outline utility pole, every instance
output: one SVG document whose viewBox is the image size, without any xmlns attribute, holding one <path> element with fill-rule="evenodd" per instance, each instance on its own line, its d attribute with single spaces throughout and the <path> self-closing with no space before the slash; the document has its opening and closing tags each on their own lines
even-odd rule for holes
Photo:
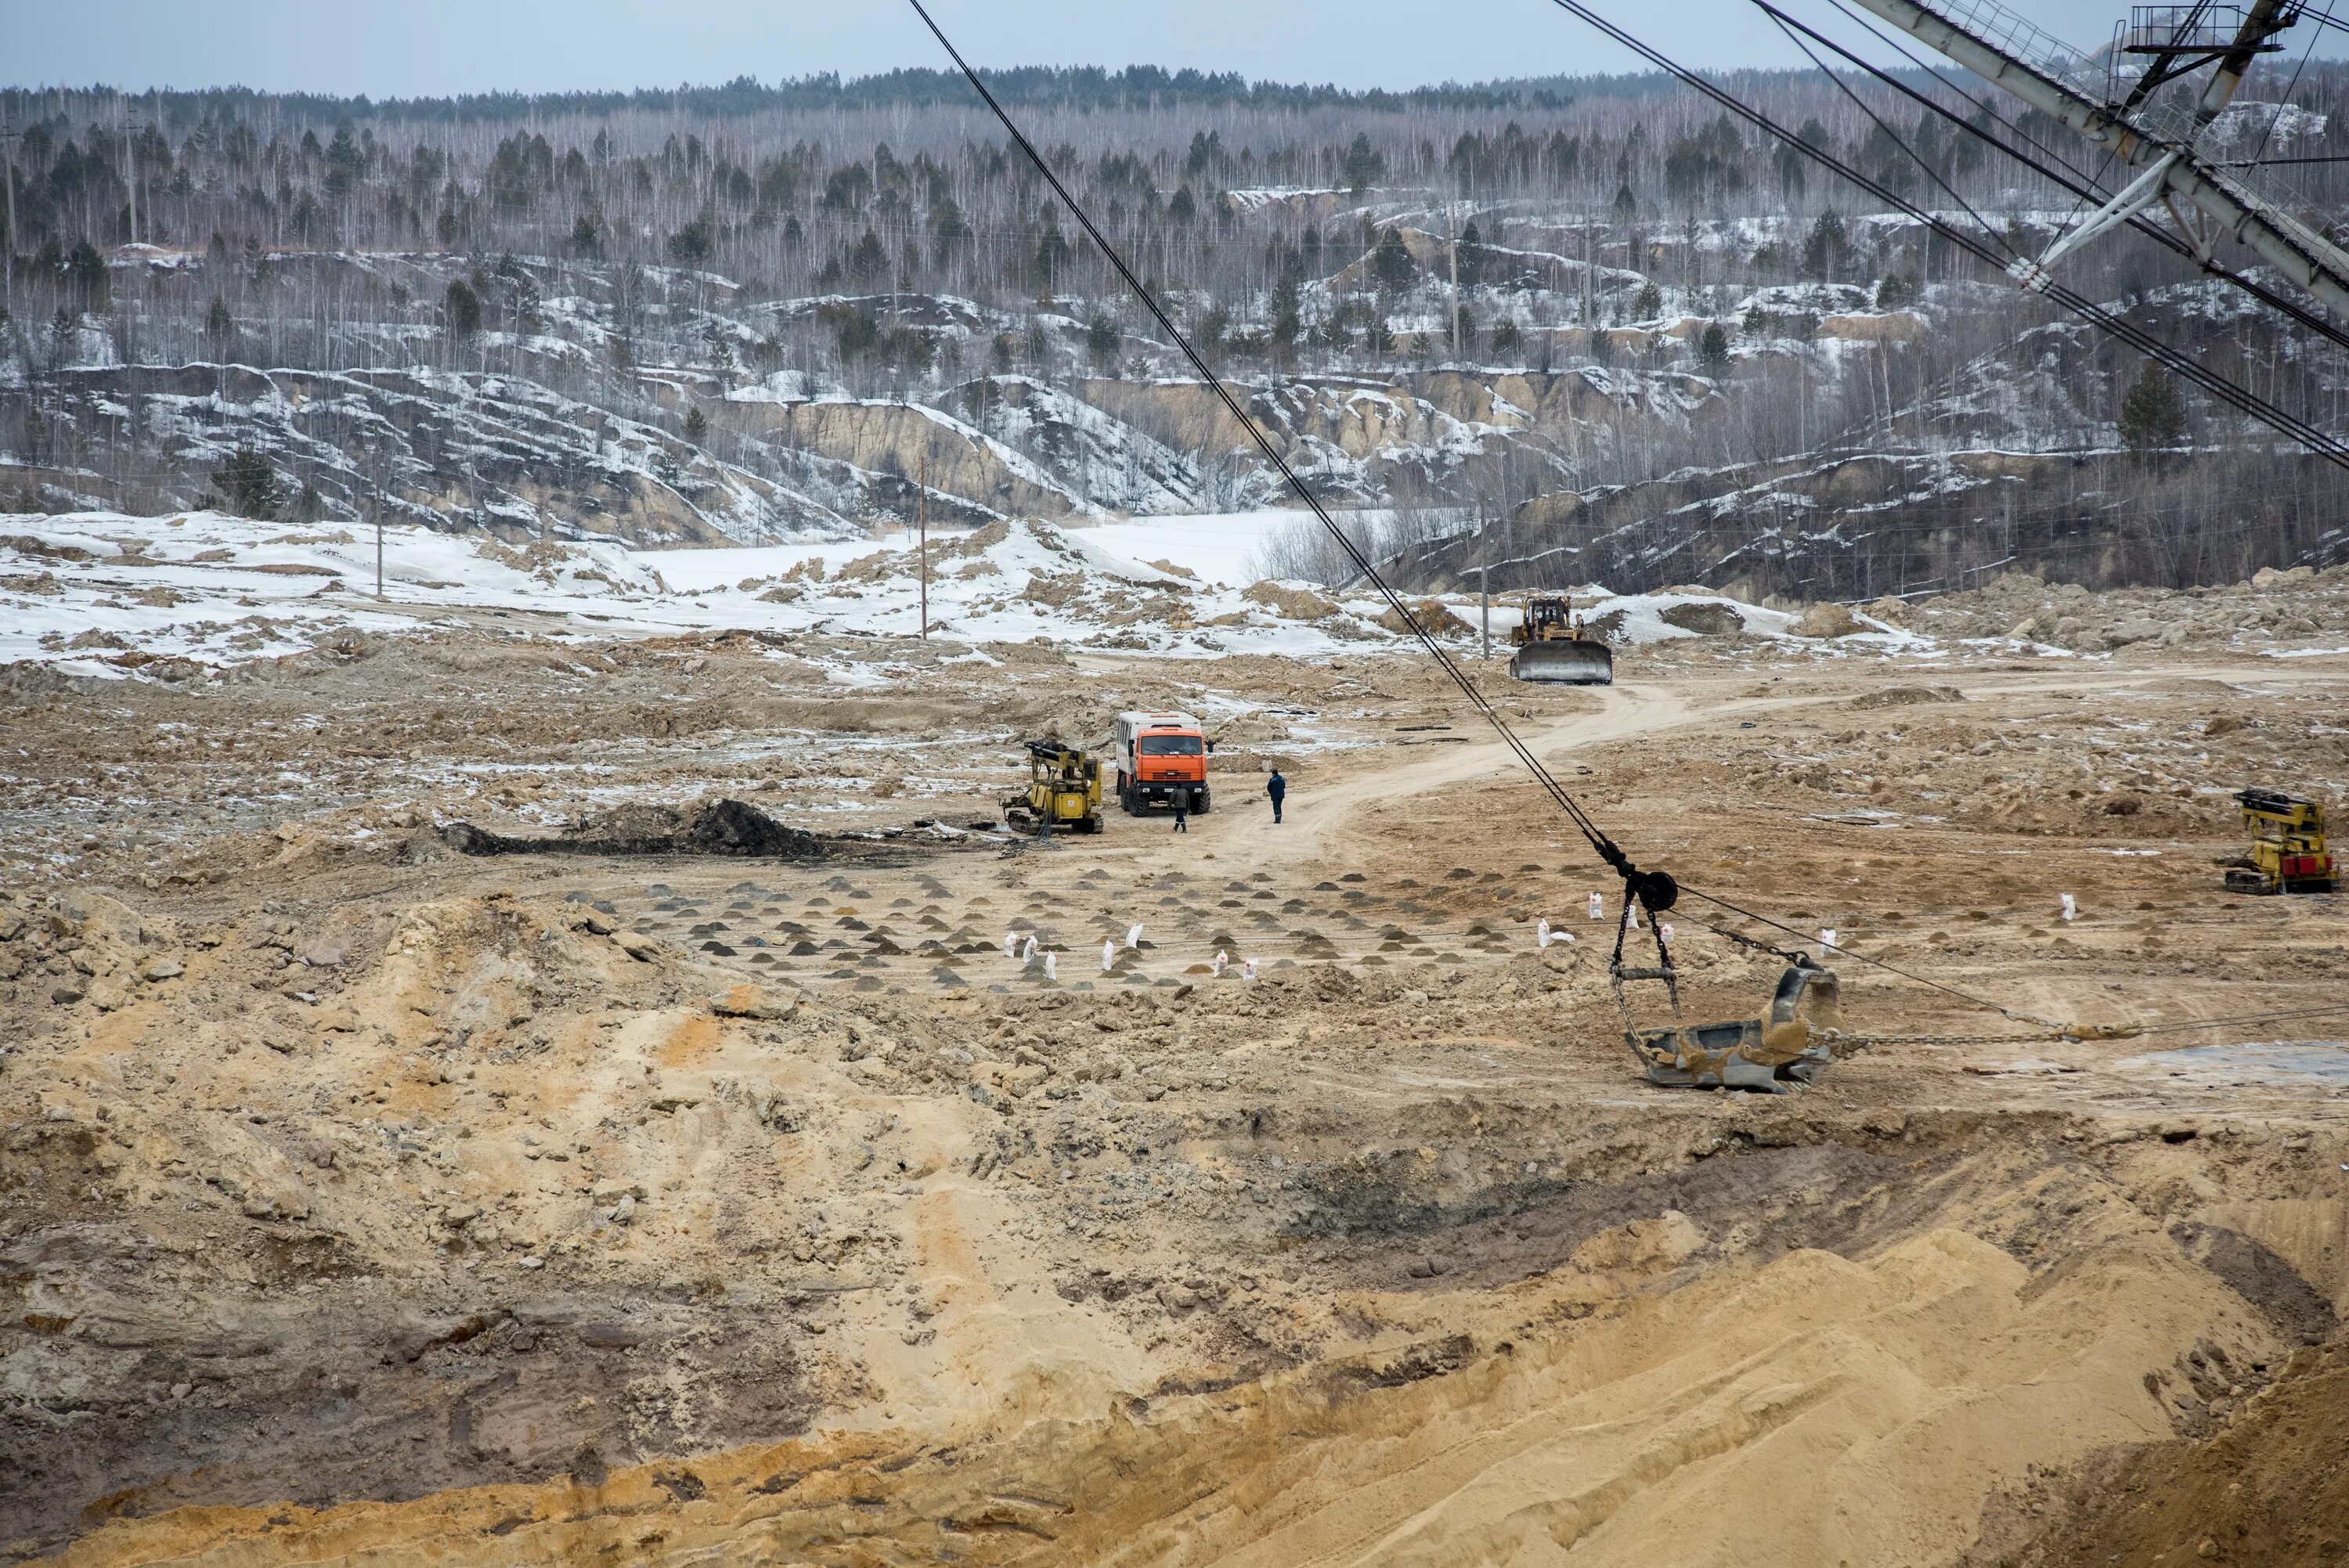
<svg viewBox="0 0 2349 1568">
<path fill-rule="evenodd" d="M 918 459 L 917 480 L 918 568 L 920 589 L 920 615 L 918 639 L 926 643 L 927 625 L 926 504 L 926 440 Z"/>
<path fill-rule="evenodd" d="M 1480 562 L 1480 624 L 1483 659 L 1488 663 L 1492 657 L 1490 622 L 1491 600 L 1489 587 L 1489 560 Z M 1485 549 L 1489 553 L 1489 541 Z"/>
<path fill-rule="evenodd" d="M 374 517 L 376 552 L 376 596 L 380 602 L 384 597 L 384 538 L 381 453 L 378 448 L 374 463 L 373 511 Z"/>
<path fill-rule="evenodd" d="M 18 232 L 15 195 L 16 181 L 15 155 L 12 150 L 5 155 L 7 242 L 5 247 L 5 300 L 13 319 L 15 306 L 14 287 L 14 257 L 18 238 Z M 11 129 L 0 133 L 0 148 L 18 142 L 22 135 Z"/>
<path fill-rule="evenodd" d="M 129 193 L 128 204 L 130 243 L 135 246 L 139 242 L 135 146 L 129 125 L 127 98 L 121 102 L 124 141 L 124 165 L 126 187 Z"/>
<path fill-rule="evenodd" d="M 1584 308 L 1583 313 L 1586 325 L 1596 326 L 1596 292 L 1592 224 L 1589 213 L 1585 211 L 1582 226 L 1584 272 L 1583 276 Z"/>
<path fill-rule="evenodd" d="M 1450 249 L 1451 331 L 1451 346 L 1454 358 L 1458 359 L 1461 354 L 1461 307 L 1458 263 L 1460 224 L 1457 201 L 1452 204 L 1452 237 Z"/>
</svg>

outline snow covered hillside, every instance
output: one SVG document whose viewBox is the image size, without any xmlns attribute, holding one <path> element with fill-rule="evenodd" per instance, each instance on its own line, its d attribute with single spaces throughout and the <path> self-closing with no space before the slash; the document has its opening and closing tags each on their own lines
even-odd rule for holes
<svg viewBox="0 0 2349 1568">
<path fill-rule="evenodd" d="M 398 524 L 384 531 L 380 599 L 373 530 L 342 527 L 295 529 L 202 511 L 157 519 L 103 513 L 0 517 L 0 665 L 26 660 L 77 674 L 188 680 L 264 658 L 335 651 L 351 638 L 424 632 L 453 612 L 518 634 L 586 639 L 734 629 L 767 635 L 912 635 L 921 624 L 921 557 L 912 538 L 646 552 L 607 542 L 505 545 L 493 539 Z M 932 536 L 928 551 L 928 624 L 933 634 L 971 646 L 1038 640 L 1105 655 L 1187 658 L 1257 653 L 1306 658 L 1409 648 L 1390 607 L 1371 598 L 1246 578 L 1237 540 L 1284 525 L 1292 514 L 1268 513 L 1251 529 L 1226 518 L 1222 531 L 1185 538 L 1186 518 L 1086 531 L 1025 520 Z M 1722 634 L 1783 635 L 1793 616 L 1697 593 L 1595 597 L 1588 611 L 1624 643 Z M 1416 601 L 1414 612 L 1453 639 L 1471 636 L 1474 599 Z"/>
</svg>

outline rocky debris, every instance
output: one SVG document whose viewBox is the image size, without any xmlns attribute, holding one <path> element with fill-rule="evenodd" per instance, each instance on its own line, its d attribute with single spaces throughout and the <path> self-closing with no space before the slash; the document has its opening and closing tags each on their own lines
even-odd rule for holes
<svg viewBox="0 0 2349 1568">
<path fill-rule="evenodd" d="M 2264 568 L 2247 583 L 2170 590 L 2135 587 L 2095 593 L 2074 583 L 2053 583 L 2022 573 L 2006 573 L 1974 591 L 1918 602 L 1910 609 L 1911 628 L 1939 637 L 2002 637 L 2085 653 L 2102 653 L 2142 645 L 2166 646 L 2229 645 L 2286 647 L 2316 642 L 2333 646 L 2349 645 L 2349 565 L 2323 570 L 2303 566 L 2284 570 Z"/>
<path fill-rule="evenodd" d="M 1652 1219 L 1642 1219 L 1601 1233 L 1577 1247 L 1569 1260 L 1573 1267 L 1584 1273 L 1607 1273 L 1674 1267 L 1687 1261 L 1704 1246 L 1704 1238 L 1687 1214 L 1671 1209 Z"/>
<path fill-rule="evenodd" d="M 1475 629 L 1440 600 L 1428 597 L 1406 602 L 1412 616 L 1421 629 L 1432 635 L 1442 638 L 1464 638 L 1475 634 Z M 1401 614 L 1391 605 L 1378 616 L 1376 624 L 1399 635 L 1409 634 L 1411 628 Z"/>
<path fill-rule="evenodd" d="M 638 542 L 716 542 L 804 531 L 824 537 L 850 537 L 854 525 L 800 485 L 800 464 L 770 460 L 756 473 L 659 428 L 571 399 L 523 373 L 489 376 L 420 368 L 329 371 L 206 365 L 61 368 L 34 393 L 53 418 L 89 423 L 122 402 L 142 407 L 175 437 L 168 473 L 156 476 L 171 507 L 201 507 L 218 453 L 247 446 L 312 490 L 327 515 L 347 522 L 365 514 L 377 480 L 394 521 L 421 521 L 440 529 L 477 528 L 530 542 L 552 521 L 576 534 L 622 537 Z M 369 453 L 323 461 L 356 428 L 368 430 Z M 445 459 L 460 447 L 471 455 L 461 464 Z"/>
<path fill-rule="evenodd" d="M 1250 585 L 1240 596 L 1247 602 L 1262 605 L 1287 618 L 1303 621 L 1323 620 L 1340 613 L 1340 606 L 1308 588 L 1265 579 Z"/>
<path fill-rule="evenodd" d="M 1660 619 L 1667 624 L 1704 636 L 1735 636 L 1744 632 L 1744 621 L 1733 605 L 1721 601 L 1674 603 L 1660 611 Z"/>
<path fill-rule="evenodd" d="M 1930 704 L 1963 702 L 1966 698 L 1956 687 L 1945 686 L 1895 685 L 1870 688 L 1851 699 L 1848 706 L 1855 709 L 1868 710 Z"/>
<path fill-rule="evenodd" d="M 1836 603 L 1823 602 L 1810 604 L 1790 629 L 1792 634 L 1808 638 L 1829 639 L 1856 634 L 1868 629 L 1847 606 Z"/>
<path fill-rule="evenodd" d="M 168 918 L 149 919 L 111 896 L 83 888 L 28 907 L 0 903 L 0 983 L 24 983 L 36 997 L 62 1006 L 88 1002 L 99 1012 L 114 1012 L 186 973 L 179 923 Z"/>
<path fill-rule="evenodd" d="M 794 995 L 776 995 L 756 985 L 745 982 L 732 986 L 712 997 L 709 1005 L 711 1011 L 719 1016 L 773 1021 L 788 1020 L 796 1015 L 801 1000 Z"/>
<path fill-rule="evenodd" d="M 452 822 L 439 830 L 444 841 L 462 854 L 473 856 L 532 854 L 635 855 L 695 854 L 810 860 L 824 858 L 823 841 L 812 833 L 780 823 L 754 806 L 729 798 L 688 810 L 638 806 L 578 823 L 554 838 L 525 838 L 498 834 L 467 822 Z"/>
</svg>

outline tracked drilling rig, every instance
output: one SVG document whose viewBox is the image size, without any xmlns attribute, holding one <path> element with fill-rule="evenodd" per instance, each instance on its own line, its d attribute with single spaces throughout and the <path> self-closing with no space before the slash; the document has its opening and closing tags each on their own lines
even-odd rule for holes
<svg viewBox="0 0 2349 1568">
<path fill-rule="evenodd" d="M 2245 826 L 2252 835 L 2249 852 L 2230 864 L 2225 885 L 2230 892 L 2257 895 L 2332 892 L 2337 886 L 2334 863 L 2327 845 L 2323 807 L 2316 802 L 2268 789 L 2250 788 L 2236 793 Z"/>
<path fill-rule="evenodd" d="M 1041 836 L 1056 829 L 1095 834 L 1102 830 L 1100 764 L 1098 758 L 1081 749 L 1067 747 L 1053 739 L 1027 742 L 1031 776 L 1026 789 L 1005 801 L 1007 824 L 1019 831 L 1035 830 Z"/>
</svg>

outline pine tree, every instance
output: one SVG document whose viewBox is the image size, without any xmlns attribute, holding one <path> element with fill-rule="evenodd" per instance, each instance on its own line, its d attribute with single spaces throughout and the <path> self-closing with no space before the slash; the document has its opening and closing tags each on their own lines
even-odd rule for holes
<svg viewBox="0 0 2349 1568">
<path fill-rule="evenodd" d="M 1228 315 L 1219 306 L 1211 306 L 1198 320 L 1193 335 L 1194 346 L 1202 356 L 1213 364 L 1221 358 L 1226 346 L 1226 339 L 1229 325 Z"/>
<path fill-rule="evenodd" d="M 1709 323 L 1700 336 L 1700 358 L 1709 370 L 1718 372 L 1726 367 L 1730 357 L 1730 346 L 1727 335 L 1718 323 Z"/>
<path fill-rule="evenodd" d="M 1837 273 L 1847 268 L 1850 244 L 1841 218 L 1831 210 L 1821 213 L 1806 241 L 1802 265 L 1806 275 L 1832 283 Z"/>
<path fill-rule="evenodd" d="M 471 337 L 481 330 L 483 315 L 481 297 L 467 281 L 461 278 L 450 281 L 444 297 L 444 313 L 447 328 L 452 339 L 460 340 Z"/>
<path fill-rule="evenodd" d="M 1661 293 L 1652 281 L 1644 283 L 1634 298 L 1632 314 L 1635 319 L 1645 320 L 1653 319 L 1661 312 Z"/>
<path fill-rule="evenodd" d="M 327 170 L 326 188 L 329 194 L 337 198 L 347 197 L 357 186 L 365 172 L 365 157 L 352 135 L 350 124 L 346 120 L 337 129 L 326 152 Z"/>
<path fill-rule="evenodd" d="M 234 320 L 223 300 L 217 297 L 212 303 L 205 316 L 204 334 L 216 354 L 224 353 L 233 343 L 235 336 Z"/>
<path fill-rule="evenodd" d="M 885 279 L 890 269 L 886 249 L 874 230 L 868 227 L 850 254 L 846 269 L 848 275 L 857 283 L 869 285 Z"/>
<path fill-rule="evenodd" d="M 86 237 L 78 242 L 67 257 L 65 264 L 67 279 L 80 295 L 83 309 L 94 312 L 106 310 L 109 301 L 109 275 L 105 260 Z"/>
<path fill-rule="evenodd" d="M 1068 265 L 1071 253 L 1056 221 L 1049 221 L 1039 242 L 1035 260 L 1037 281 L 1048 298 Z"/>
<path fill-rule="evenodd" d="M 689 409 L 684 426 L 684 433 L 687 440 L 696 446 L 704 445 L 708 435 L 709 423 L 703 411 L 698 405 Z"/>
<path fill-rule="evenodd" d="M 2127 449 L 2147 459 L 2183 444 L 2187 436 L 2187 408 L 2174 381 L 2156 363 L 2147 362 L 2125 394 L 2117 419 L 2118 433 Z"/>
<path fill-rule="evenodd" d="M 1349 147 L 1344 162 L 1344 178 L 1352 195 L 1358 199 L 1363 196 L 1372 185 L 1385 176 L 1384 159 L 1375 150 L 1365 133 L 1358 132 Z"/>
<path fill-rule="evenodd" d="M 1089 356 L 1097 366 L 1107 367 L 1114 361 L 1120 343 L 1118 332 L 1104 313 L 1096 312 L 1092 317 L 1087 329 L 1086 339 Z"/>
<path fill-rule="evenodd" d="M 1299 281 L 1294 272 L 1284 272 L 1273 289 L 1270 301 L 1271 322 L 1268 335 L 1278 352 L 1285 358 L 1291 354 L 1301 329 Z"/>
<path fill-rule="evenodd" d="M 1416 271 L 1416 264 L 1399 232 L 1391 227 L 1381 233 L 1371 257 L 1371 271 L 1377 286 L 1388 294 L 1398 294 L 1410 287 Z"/>
<path fill-rule="evenodd" d="M 214 493 L 206 497 L 208 503 L 239 516 L 260 521 L 276 520 L 285 496 L 281 483 L 265 458 L 255 449 L 246 446 L 234 451 L 213 476 Z"/>
<path fill-rule="evenodd" d="M 968 248 L 972 239 L 972 232 L 959 207 L 949 194 L 942 194 L 931 206 L 929 216 L 933 264 L 943 269 L 958 251 Z"/>
<path fill-rule="evenodd" d="M 709 260 L 714 247 L 711 217 L 706 211 L 669 236 L 665 243 L 671 261 L 683 267 L 698 268 Z"/>
</svg>

